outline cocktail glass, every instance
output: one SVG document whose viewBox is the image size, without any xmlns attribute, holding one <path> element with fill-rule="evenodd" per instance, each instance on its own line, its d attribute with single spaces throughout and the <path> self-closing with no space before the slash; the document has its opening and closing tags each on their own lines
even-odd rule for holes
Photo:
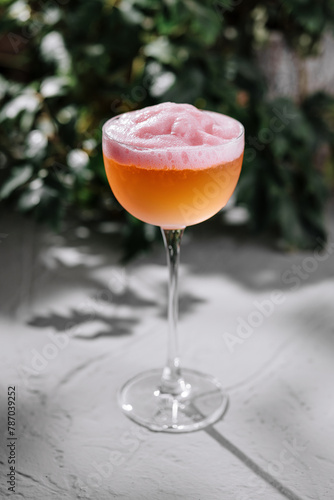
<svg viewBox="0 0 334 500">
<path fill-rule="evenodd" d="M 186 226 L 200 223 L 217 213 L 227 202 L 235 189 L 241 170 L 244 146 L 244 129 L 240 123 L 240 134 L 219 145 L 186 146 L 182 148 L 167 147 L 162 149 L 135 148 L 135 152 L 144 158 L 140 165 L 119 163 L 110 152 L 119 148 L 131 150 L 131 144 L 122 143 L 114 139 L 111 131 L 121 116 L 117 116 L 106 122 L 103 128 L 103 153 L 106 172 L 111 189 L 119 202 L 130 214 L 147 223 L 160 226 L 166 250 L 169 273 L 168 320 L 169 326 L 167 363 L 164 368 L 147 371 L 136 376 L 127 382 L 119 392 L 119 404 L 126 415 L 134 421 L 154 431 L 175 432 L 188 432 L 200 429 L 217 421 L 224 413 L 227 407 L 228 399 L 219 382 L 211 376 L 189 369 L 181 369 L 178 348 L 177 326 L 178 306 L 178 270 L 181 239 Z M 152 159 L 163 156 L 175 159 L 176 168 L 155 168 Z M 194 153 L 207 165 L 203 168 L 194 168 L 187 159 L 193 157 Z M 209 156 L 216 159 L 208 166 L 204 158 Z M 145 166 L 145 157 L 149 166 Z M 232 151 L 238 151 L 237 156 Z M 183 164 L 181 169 L 178 163 Z"/>
</svg>

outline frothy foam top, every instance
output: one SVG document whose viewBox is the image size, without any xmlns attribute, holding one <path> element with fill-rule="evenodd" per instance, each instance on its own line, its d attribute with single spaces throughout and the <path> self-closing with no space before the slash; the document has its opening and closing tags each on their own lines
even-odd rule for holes
<svg viewBox="0 0 334 500">
<path fill-rule="evenodd" d="M 238 121 L 230 117 L 214 112 L 199 110 L 190 104 L 176 104 L 167 102 L 135 111 L 125 113 L 110 120 L 103 126 L 103 149 L 106 156 L 121 164 L 155 168 L 203 168 L 234 160 L 242 154 L 244 145 L 243 127 Z"/>
</svg>

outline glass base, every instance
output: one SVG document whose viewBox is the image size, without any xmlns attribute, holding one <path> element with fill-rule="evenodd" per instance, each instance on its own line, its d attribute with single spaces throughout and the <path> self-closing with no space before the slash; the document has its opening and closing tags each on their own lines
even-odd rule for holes
<svg viewBox="0 0 334 500">
<path fill-rule="evenodd" d="M 186 389 L 182 394 L 176 396 L 171 394 L 161 393 L 160 388 L 162 370 L 156 369 L 139 374 L 127 382 L 120 391 L 118 396 L 120 405 L 123 411 L 130 419 L 147 428 L 154 431 L 176 433 L 196 431 L 216 422 L 226 411 L 228 404 L 228 397 L 222 390 L 220 383 L 214 378 L 192 370 L 182 369 L 182 375 L 185 381 Z"/>
</svg>

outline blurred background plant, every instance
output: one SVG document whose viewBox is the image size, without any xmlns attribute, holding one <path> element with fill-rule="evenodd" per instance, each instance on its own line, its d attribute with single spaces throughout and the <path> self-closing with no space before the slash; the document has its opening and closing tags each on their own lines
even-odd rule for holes
<svg viewBox="0 0 334 500">
<path fill-rule="evenodd" d="M 128 255 L 148 246 L 157 233 L 124 212 L 113 197 L 105 177 L 101 151 L 101 125 L 113 115 L 165 101 L 185 102 L 233 116 L 244 124 L 247 132 L 244 165 L 235 200 L 247 215 L 248 227 L 254 231 L 271 234 L 288 248 L 313 248 L 326 238 L 324 211 L 327 197 L 333 188 L 334 97 L 320 89 L 309 92 L 305 62 L 321 50 L 324 38 L 334 25 L 334 0 L 285 0 L 281 1 L 223 0 L 78 0 L 0 1 L 0 196 L 2 209 L 9 206 L 33 215 L 57 228 L 66 215 L 74 215 L 85 221 L 115 220 L 123 229 Z M 285 88 L 274 88 L 285 70 Z"/>
</svg>

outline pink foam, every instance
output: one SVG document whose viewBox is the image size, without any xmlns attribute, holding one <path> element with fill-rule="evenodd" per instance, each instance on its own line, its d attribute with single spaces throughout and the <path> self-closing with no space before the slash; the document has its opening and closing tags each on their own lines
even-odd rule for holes
<svg viewBox="0 0 334 500">
<path fill-rule="evenodd" d="M 121 164 L 128 165 L 133 164 L 141 167 L 162 168 L 203 168 L 234 160 L 242 154 L 244 146 L 243 126 L 236 120 L 228 116 L 213 112 L 199 110 L 190 104 L 177 104 L 168 102 L 120 115 L 110 120 L 104 125 L 103 142 L 103 149 L 106 156 Z"/>
</svg>

